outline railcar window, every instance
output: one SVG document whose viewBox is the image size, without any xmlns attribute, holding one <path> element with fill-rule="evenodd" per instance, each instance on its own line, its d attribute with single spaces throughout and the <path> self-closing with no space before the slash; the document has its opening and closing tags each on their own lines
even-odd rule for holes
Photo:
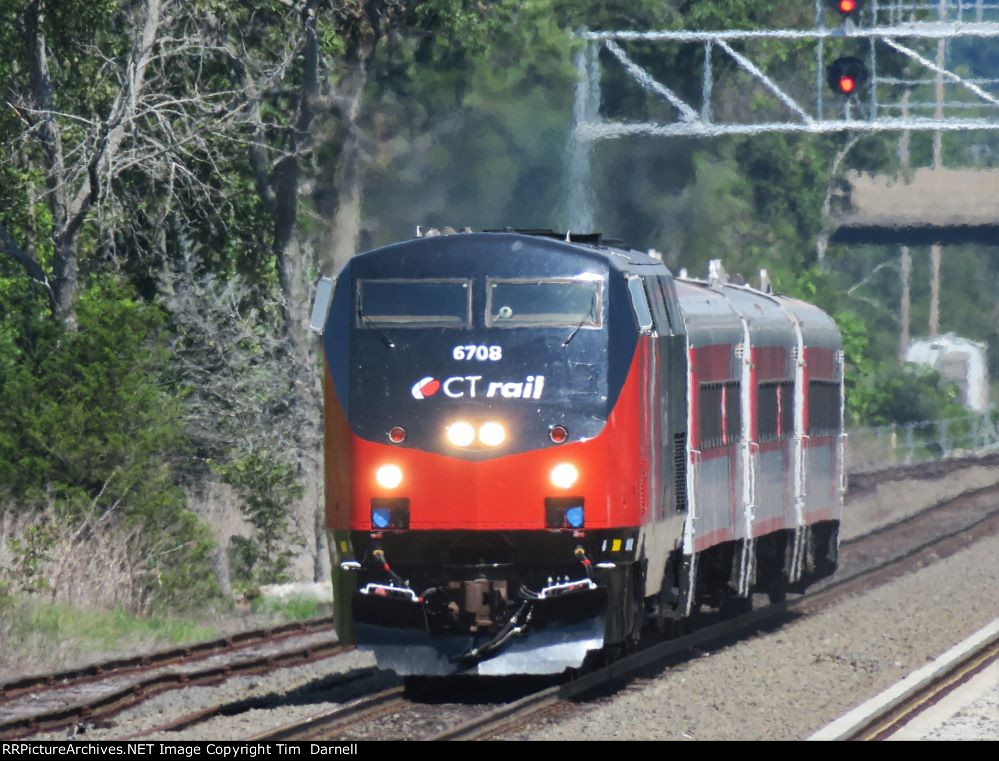
<svg viewBox="0 0 999 761">
<path fill-rule="evenodd" d="M 679 333 L 681 330 L 681 322 L 679 306 L 677 300 L 673 278 L 669 276 L 659 276 L 657 279 L 665 301 L 667 314 L 671 328 L 674 333 Z"/>
<path fill-rule="evenodd" d="M 358 294 L 357 321 L 359 327 L 423 327 L 430 326 L 453 327 L 466 327 L 470 325 L 471 289 L 469 280 L 387 280 L 358 280 Z"/>
<path fill-rule="evenodd" d="M 698 440 L 701 449 L 709 449 L 733 443 L 741 438 L 741 406 L 740 401 L 741 385 L 739 381 L 704 383 L 700 384 L 698 403 Z"/>
<path fill-rule="evenodd" d="M 644 278 L 646 293 L 652 313 L 654 326 L 659 336 L 662 337 L 670 335 L 671 329 L 662 292 L 657 282 L 658 278 Z"/>
<path fill-rule="evenodd" d="M 640 332 L 644 334 L 649 332 L 653 326 L 653 320 L 648 301 L 642 286 L 642 278 L 636 275 L 628 277 L 628 286 L 633 309 Z"/>
<path fill-rule="evenodd" d="M 521 280 L 513 281 L 488 279 L 487 284 L 487 325 L 499 327 L 599 327 L 601 323 L 601 283 L 593 281 L 555 280 Z"/>
<path fill-rule="evenodd" d="M 808 435 L 829 435 L 839 433 L 841 425 L 841 387 L 838 382 L 830 381 L 810 381 L 808 392 Z"/>
<path fill-rule="evenodd" d="M 794 403 L 793 384 L 790 380 L 780 382 L 766 382 L 759 384 L 757 402 L 757 434 L 759 442 L 765 442 L 788 438 L 794 435 Z"/>
</svg>

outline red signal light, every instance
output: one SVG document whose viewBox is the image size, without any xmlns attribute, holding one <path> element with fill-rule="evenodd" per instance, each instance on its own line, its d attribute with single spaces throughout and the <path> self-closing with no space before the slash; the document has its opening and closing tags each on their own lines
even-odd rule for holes
<svg viewBox="0 0 999 761">
<path fill-rule="evenodd" d="M 827 81 L 831 91 L 844 96 L 853 96 L 865 85 L 868 79 L 868 72 L 862 61 L 854 57 L 840 57 L 827 66 Z"/>
<path fill-rule="evenodd" d="M 856 22 L 863 10 L 864 4 L 863 0 L 827 0 L 828 6 L 835 9 L 843 19 L 851 18 Z"/>
</svg>

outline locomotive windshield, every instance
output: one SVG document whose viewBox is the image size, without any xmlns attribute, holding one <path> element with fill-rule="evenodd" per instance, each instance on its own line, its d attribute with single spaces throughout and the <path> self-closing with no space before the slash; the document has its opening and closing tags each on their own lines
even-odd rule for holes
<svg viewBox="0 0 999 761">
<path fill-rule="evenodd" d="M 601 325 L 600 293 L 601 282 L 565 280 L 501 280 L 489 279 L 487 285 L 487 325 L 494 327 L 597 327 Z"/>
<path fill-rule="evenodd" d="M 467 327 L 470 323 L 470 310 L 471 294 L 470 281 L 466 279 L 444 280 L 410 280 L 384 279 L 384 280 L 358 280 L 357 311 L 359 327 L 385 326 L 404 327 Z"/>
</svg>

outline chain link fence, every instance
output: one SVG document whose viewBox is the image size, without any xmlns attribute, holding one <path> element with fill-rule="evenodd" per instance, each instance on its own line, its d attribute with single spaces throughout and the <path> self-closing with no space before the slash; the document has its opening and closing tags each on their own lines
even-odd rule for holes
<svg viewBox="0 0 999 761">
<path fill-rule="evenodd" d="M 898 465 L 913 464 L 969 455 L 973 453 L 999 449 L 999 413 L 991 411 L 983 414 L 974 414 L 958 418 L 874 427 L 855 428 L 848 430 L 848 473 L 868 472 Z"/>
</svg>

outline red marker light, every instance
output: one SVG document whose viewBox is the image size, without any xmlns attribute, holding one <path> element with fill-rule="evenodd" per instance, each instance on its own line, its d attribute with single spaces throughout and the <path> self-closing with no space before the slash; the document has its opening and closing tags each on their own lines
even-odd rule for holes
<svg viewBox="0 0 999 761">
<path fill-rule="evenodd" d="M 401 443 L 406 440 L 407 435 L 405 429 L 399 426 L 394 426 L 388 433 L 388 437 L 391 442 L 397 444 Z"/>
<path fill-rule="evenodd" d="M 855 11 L 857 6 L 856 0 L 839 0 L 839 12 L 842 14 L 847 15 Z"/>
<path fill-rule="evenodd" d="M 847 94 L 851 93 L 855 90 L 856 84 L 854 79 L 849 76 L 842 76 L 839 81 L 839 88 L 842 93 Z"/>
<path fill-rule="evenodd" d="M 568 438 L 568 431 L 564 426 L 556 425 L 550 429 L 549 436 L 552 442 L 558 444 L 563 443 Z"/>
</svg>

